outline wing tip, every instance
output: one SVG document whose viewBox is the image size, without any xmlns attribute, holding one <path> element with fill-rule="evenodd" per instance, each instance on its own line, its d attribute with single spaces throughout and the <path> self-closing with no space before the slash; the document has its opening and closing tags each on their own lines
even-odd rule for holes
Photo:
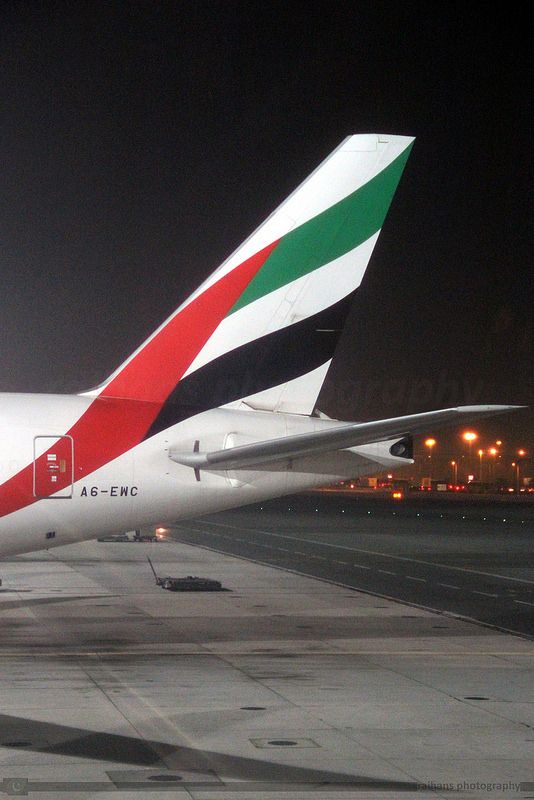
<svg viewBox="0 0 534 800">
<path fill-rule="evenodd" d="M 455 410 L 461 414 L 475 414 L 479 415 L 488 414 L 494 414 L 510 412 L 528 408 L 528 405 L 519 405 L 489 404 L 487 405 L 472 405 L 458 406 Z"/>
</svg>

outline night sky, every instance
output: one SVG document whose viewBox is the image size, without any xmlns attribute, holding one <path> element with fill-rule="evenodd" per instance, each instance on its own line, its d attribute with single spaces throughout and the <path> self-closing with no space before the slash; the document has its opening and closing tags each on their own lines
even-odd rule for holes
<svg viewBox="0 0 534 800">
<path fill-rule="evenodd" d="M 98 384 L 179 305 L 346 135 L 363 131 L 416 135 L 416 142 L 322 394 L 320 406 L 330 415 L 350 419 L 370 419 L 465 403 L 534 403 L 532 221 L 532 76 L 529 25 L 518 5 L 492 12 L 476 4 L 393 2 L 247 2 L 3 3 L 0 15 L 0 161 L 1 302 L 0 390 L 73 392 Z M 532 409 L 479 427 L 518 444 L 533 446 Z"/>
</svg>

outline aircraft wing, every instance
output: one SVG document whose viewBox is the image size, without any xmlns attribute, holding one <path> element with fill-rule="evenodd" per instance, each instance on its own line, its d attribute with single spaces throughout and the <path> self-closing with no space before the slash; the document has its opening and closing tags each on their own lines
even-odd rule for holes
<svg viewBox="0 0 534 800">
<path fill-rule="evenodd" d="M 516 410 L 523 406 L 499 405 L 463 406 L 369 422 L 344 424 L 322 430 L 272 439 L 209 452 L 178 452 L 171 448 L 169 455 L 173 461 L 196 469 L 226 470 L 244 469 L 284 460 L 315 455 L 352 447 L 400 438 L 410 434 L 421 434 L 432 428 L 465 424 L 479 418 Z"/>
</svg>

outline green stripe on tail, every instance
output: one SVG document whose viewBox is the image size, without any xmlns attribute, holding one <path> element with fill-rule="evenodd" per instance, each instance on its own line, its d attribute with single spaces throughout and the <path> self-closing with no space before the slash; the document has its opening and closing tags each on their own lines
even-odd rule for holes
<svg viewBox="0 0 534 800">
<path fill-rule="evenodd" d="M 379 231 L 383 223 L 412 147 L 411 143 L 392 163 L 372 179 L 348 196 L 287 234 L 281 240 L 270 256 L 228 313 L 228 316 L 257 299 L 327 264 L 363 243 Z"/>
</svg>

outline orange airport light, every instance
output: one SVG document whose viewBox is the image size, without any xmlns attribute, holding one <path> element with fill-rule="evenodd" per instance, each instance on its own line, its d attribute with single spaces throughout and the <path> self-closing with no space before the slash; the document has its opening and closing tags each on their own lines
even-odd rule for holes
<svg viewBox="0 0 534 800">
<path fill-rule="evenodd" d="M 470 443 L 474 441 L 478 438 L 478 436 L 475 432 L 471 431 L 467 431 L 462 434 L 462 438 L 467 442 Z"/>
</svg>

